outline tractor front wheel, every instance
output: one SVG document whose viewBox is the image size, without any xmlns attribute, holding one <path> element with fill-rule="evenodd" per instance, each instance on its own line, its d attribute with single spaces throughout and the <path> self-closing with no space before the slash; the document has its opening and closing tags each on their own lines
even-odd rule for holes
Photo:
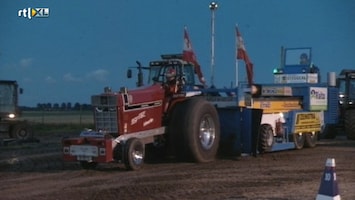
<svg viewBox="0 0 355 200">
<path fill-rule="evenodd" d="M 129 170 L 136 170 L 140 169 L 144 162 L 145 148 L 144 144 L 137 138 L 129 138 L 124 145 L 124 161 L 125 167 Z"/>
<path fill-rule="evenodd" d="M 15 124 L 12 129 L 10 135 L 11 138 L 15 138 L 19 140 L 27 140 L 32 139 L 33 135 L 33 131 L 31 127 L 26 123 L 17 123 L 19 124 Z"/>
</svg>

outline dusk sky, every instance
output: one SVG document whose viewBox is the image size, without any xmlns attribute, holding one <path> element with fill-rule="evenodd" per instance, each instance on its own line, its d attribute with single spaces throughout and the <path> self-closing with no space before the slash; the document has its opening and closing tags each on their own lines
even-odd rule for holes
<svg viewBox="0 0 355 200">
<path fill-rule="evenodd" d="M 208 6 L 211 1 L 207 0 L 153 0 L 149 1 L 137 0 L 76 0 L 72 1 L 58 0 L 1 0 L 0 5 L 0 80 L 16 80 L 25 91 L 20 97 L 20 105 L 35 106 L 39 103 L 56 103 L 69 102 L 90 103 L 90 96 L 101 93 L 107 85 L 117 92 L 121 86 L 135 88 L 136 76 L 132 79 L 126 79 L 126 72 L 129 66 L 136 66 L 137 60 L 147 67 L 149 61 L 159 59 L 160 55 L 166 53 L 181 53 L 183 46 L 183 28 L 187 26 L 191 42 L 208 84 L 211 76 L 211 12 Z M 280 65 L 280 47 L 313 47 L 313 62 L 320 68 L 323 81 L 326 81 L 327 72 L 339 73 L 342 68 L 355 68 L 355 1 L 349 0 L 218 0 L 218 8 L 215 12 L 215 68 L 214 78 L 216 87 L 229 87 L 235 79 L 235 51 L 236 47 L 235 26 L 237 24 L 244 40 L 248 54 L 254 65 L 254 81 L 258 83 L 273 83 L 272 70 Z M 18 15 L 18 10 L 29 8 L 49 8 L 49 17 L 29 19 Z M 245 64 L 240 60 L 239 65 L 240 80 L 245 80 Z"/>
</svg>

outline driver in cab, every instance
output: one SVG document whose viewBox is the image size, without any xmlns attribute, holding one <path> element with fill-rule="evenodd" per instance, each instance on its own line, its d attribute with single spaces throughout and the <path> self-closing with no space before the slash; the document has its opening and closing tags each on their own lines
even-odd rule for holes
<svg viewBox="0 0 355 200">
<path fill-rule="evenodd" d="M 178 88 L 177 83 L 176 74 L 177 76 L 176 70 L 172 67 L 169 68 L 168 67 L 165 73 L 166 82 L 167 88 L 167 92 L 168 94 L 172 94 L 177 93 Z"/>
<path fill-rule="evenodd" d="M 302 65 L 306 65 L 311 64 L 309 62 L 308 55 L 306 53 L 302 53 L 300 56 L 300 64 Z"/>
</svg>

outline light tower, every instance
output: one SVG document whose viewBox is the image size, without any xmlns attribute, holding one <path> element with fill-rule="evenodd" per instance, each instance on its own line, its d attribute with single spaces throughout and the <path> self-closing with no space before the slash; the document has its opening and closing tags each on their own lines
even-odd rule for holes
<svg viewBox="0 0 355 200">
<path fill-rule="evenodd" d="M 218 4 L 216 2 L 212 1 L 209 5 L 209 7 L 211 11 L 211 86 L 214 86 L 214 64 L 215 66 L 214 59 L 215 55 L 214 54 L 214 42 L 215 32 L 214 28 L 215 18 L 215 11 L 217 10 L 218 6 Z"/>
</svg>

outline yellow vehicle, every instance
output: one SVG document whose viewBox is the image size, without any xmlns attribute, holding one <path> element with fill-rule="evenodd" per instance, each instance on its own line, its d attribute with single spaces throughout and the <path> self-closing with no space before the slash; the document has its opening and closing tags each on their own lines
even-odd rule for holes
<svg viewBox="0 0 355 200">
<path fill-rule="evenodd" d="M 337 107 L 333 107 L 338 103 L 337 95 L 332 95 L 337 93 L 337 89 L 336 84 L 325 83 L 321 83 L 319 68 L 312 64 L 312 57 L 311 48 L 282 48 L 282 63 L 280 68 L 274 70 L 274 83 L 255 85 L 257 91 L 252 95 L 246 95 L 242 98 L 239 98 L 239 106 L 245 106 L 257 109 L 262 109 L 263 111 L 259 133 L 259 152 L 264 152 L 295 148 L 300 149 L 304 147 L 315 147 L 318 139 L 318 136 L 328 124 L 336 124 L 338 119 L 337 116 Z M 308 62 L 299 62 L 302 56 L 308 58 Z"/>
</svg>

